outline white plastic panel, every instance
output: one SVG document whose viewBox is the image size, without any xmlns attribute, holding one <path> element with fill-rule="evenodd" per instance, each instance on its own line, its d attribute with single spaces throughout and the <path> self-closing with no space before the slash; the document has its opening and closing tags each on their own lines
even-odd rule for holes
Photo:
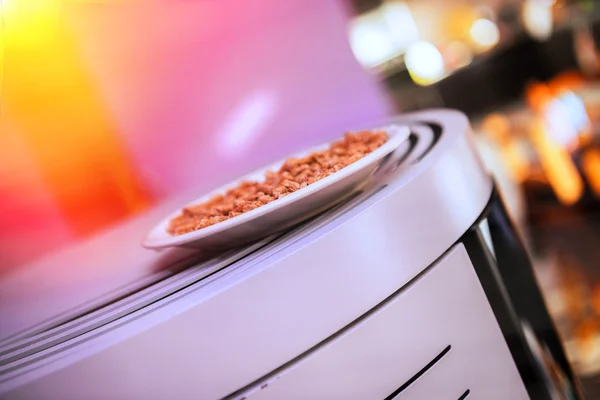
<svg viewBox="0 0 600 400">
<path fill-rule="evenodd" d="M 467 398 L 493 400 L 517 400 L 529 398 L 499 327 L 463 245 L 459 244 L 429 271 L 385 303 L 367 318 L 350 327 L 337 338 L 317 348 L 300 360 L 259 382 L 253 387 L 234 396 L 239 399 L 265 400 L 286 399 L 383 399 L 390 398 L 440 400 Z M 418 379 L 406 385 L 416 374 Z"/>
<path fill-rule="evenodd" d="M 402 167 L 384 177 L 385 188 L 347 212 L 330 219 L 324 226 L 300 239 L 288 238 L 285 245 L 270 247 L 268 252 L 250 261 L 242 260 L 187 288 L 117 320 L 48 349 L 15 361 L 0 378 L 0 398 L 69 399 L 208 399 L 221 398 L 257 380 L 315 346 L 372 309 L 416 276 L 448 249 L 474 222 L 488 202 L 492 188 L 491 181 L 480 166 L 468 135 L 468 121 L 461 114 L 448 111 L 432 111 L 400 117 L 389 122 L 433 121 L 441 126 L 442 134 L 420 162 Z M 17 308 L 25 315 L 28 308 Z"/>
</svg>

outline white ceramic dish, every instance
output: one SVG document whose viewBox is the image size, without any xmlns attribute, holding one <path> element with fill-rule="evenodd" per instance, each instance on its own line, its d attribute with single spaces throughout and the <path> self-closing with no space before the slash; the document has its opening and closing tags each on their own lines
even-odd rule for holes
<svg viewBox="0 0 600 400">
<path fill-rule="evenodd" d="M 263 180 L 266 171 L 277 171 L 285 160 L 278 161 L 219 188 L 192 202 L 183 206 L 164 219 L 147 234 L 142 243 L 143 247 L 155 249 L 170 247 L 191 247 L 198 248 L 221 247 L 231 247 L 254 241 L 282 231 L 327 209 L 362 187 L 369 179 L 391 156 L 409 136 L 409 129 L 403 126 L 391 125 L 383 128 L 388 132 L 388 140 L 380 147 L 366 156 L 335 173 L 291 194 L 248 212 L 208 227 L 177 236 L 170 235 L 167 230 L 170 221 L 179 214 L 184 207 L 205 202 L 215 195 L 224 193 L 229 189 L 235 187 L 243 180 Z M 329 148 L 330 142 L 292 156 L 300 158 L 314 152 Z"/>
</svg>

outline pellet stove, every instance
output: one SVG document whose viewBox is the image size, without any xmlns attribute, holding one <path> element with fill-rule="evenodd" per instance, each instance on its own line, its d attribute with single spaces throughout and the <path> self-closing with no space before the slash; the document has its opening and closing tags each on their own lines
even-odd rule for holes
<svg viewBox="0 0 600 400">
<path fill-rule="evenodd" d="M 215 255 L 186 249 L 151 252 L 140 247 L 139 240 L 171 203 L 90 242 L 23 269 L 0 282 L 0 397 L 4 399 L 380 399 L 474 399 L 499 400 L 580 398 L 577 385 L 535 279 L 532 266 L 491 179 L 475 152 L 467 117 L 452 110 L 435 110 L 399 116 L 390 122 L 410 125 L 411 133 L 399 156 L 350 199 L 286 232 L 239 249 Z M 63 277 L 68 264 L 71 278 Z"/>
</svg>

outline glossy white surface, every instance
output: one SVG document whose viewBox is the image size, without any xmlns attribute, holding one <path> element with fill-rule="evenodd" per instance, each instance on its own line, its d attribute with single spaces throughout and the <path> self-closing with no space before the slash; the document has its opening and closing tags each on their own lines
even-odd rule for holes
<svg viewBox="0 0 600 400">
<path fill-rule="evenodd" d="M 363 196 L 321 217 L 269 246 L 198 282 L 141 309 L 49 348 L 5 365 L 0 376 L 0 393 L 3 398 L 77 399 L 82 398 L 146 399 L 179 398 L 221 398 L 251 383 L 313 347 L 370 310 L 422 271 L 448 249 L 472 225 L 489 200 L 493 185 L 482 167 L 470 139 L 468 122 L 463 115 L 450 111 L 429 111 L 395 118 L 392 122 L 411 125 L 423 120 L 440 123 L 444 131 L 438 142 L 420 162 L 413 163 L 429 146 L 428 132 L 423 132 L 414 152 L 404 167 L 391 172 L 372 183 Z M 47 297 L 44 312 L 49 316 L 70 304 Z M 133 260 L 140 249 L 123 246 L 122 258 Z M 37 270 L 38 275 L 29 275 L 33 286 L 51 270 Z M 9 299 L 1 305 L 4 316 L 15 312 Z M 25 315 L 32 304 L 12 303 Z M 132 227 L 128 237 L 141 233 Z M 102 261 L 95 260 L 99 269 Z M 153 253 L 158 260 L 161 253 Z"/>
<path fill-rule="evenodd" d="M 335 339 L 313 349 L 305 356 L 232 397 L 236 399 L 266 400 L 277 399 L 385 399 L 413 377 L 449 345 L 451 349 L 415 381 L 398 394 L 396 398 L 418 400 L 457 399 L 468 390 L 472 399 L 501 400 L 525 400 L 529 398 L 507 345 L 463 245 L 459 244 L 433 266 L 430 270 L 389 299 L 365 319 L 344 329 Z"/>
<path fill-rule="evenodd" d="M 195 251 L 181 248 L 150 251 L 140 246 L 140 239 L 155 223 L 180 205 L 192 201 L 197 195 L 187 194 L 159 206 L 148 213 L 76 246 L 60 250 L 0 278 L 0 342 L 19 334 L 24 335 L 54 324 L 151 282 L 157 281 L 173 274 L 173 266 L 195 257 Z M 413 125 L 418 119 L 429 119 L 440 122 L 445 128 L 445 134 L 425 159 L 399 174 L 382 178 L 393 180 L 396 191 L 405 186 L 398 206 L 390 206 L 396 215 L 399 226 L 410 226 L 412 233 L 406 235 L 409 244 L 404 251 L 411 253 L 427 252 L 420 246 L 438 236 L 452 238 L 441 240 L 442 245 L 432 249 L 433 253 L 443 251 L 445 243 L 449 246 L 466 228 L 470 219 L 474 220 L 487 200 L 491 184 L 467 138 L 469 127 L 467 118 L 458 113 L 445 110 L 404 115 L 386 122 Z M 421 126 L 413 126 L 413 130 L 420 133 L 422 138 L 416 146 L 415 153 L 419 154 L 425 151 L 432 139 L 431 133 Z M 439 226 L 437 221 L 447 219 L 447 223 Z M 429 210 L 423 213 L 414 212 L 421 209 Z"/>
<path fill-rule="evenodd" d="M 267 171 L 278 171 L 284 163 L 284 159 L 239 178 L 235 181 L 212 191 L 188 204 L 184 204 L 165 218 L 147 234 L 142 244 L 148 248 L 160 248 L 182 246 L 209 249 L 213 246 L 234 246 L 254 241 L 282 231 L 316 215 L 337 203 L 346 196 L 364 186 L 378 168 L 383 167 L 384 158 L 394 152 L 408 138 L 409 132 L 407 127 L 394 125 L 385 128 L 389 138 L 381 147 L 337 172 L 295 192 L 265 205 L 230 219 L 202 229 L 177 236 L 170 235 L 167 231 L 170 221 L 181 213 L 181 208 L 205 202 L 219 194 L 224 194 L 227 190 L 237 187 L 242 181 L 263 181 Z M 314 152 L 329 148 L 330 142 L 290 156 L 296 158 L 303 158 Z"/>
</svg>

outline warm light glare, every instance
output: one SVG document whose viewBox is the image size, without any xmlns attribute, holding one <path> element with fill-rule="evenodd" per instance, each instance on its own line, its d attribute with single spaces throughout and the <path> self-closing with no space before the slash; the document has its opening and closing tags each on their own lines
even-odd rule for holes
<svg viewBox="0 0 600 400">
<path fill-rule="evenodd" d="M 444 52 L 447 65 L 451 68 L 456 69 L 469 65 L 472 61 L 472 55 L 471 51 L 468 46 L 464 43 L 460 41 L 454 41 L 448 45 Z"/>
<path fill-rule="evenodd" d="M 523 21 L 526 31 L 534 38 L 540 40 L 544 40 L 549 38 L 553 29 L 552 4 L 551 2 L 538 0 L 525 0 L 523 7 Z"/>
<path fill-rule="evenodd" d="M 596 197 L 600 197 L 600 150 L 596 149 L 592 149 L 583 154 L 582 161 L 582 166 L 583 172 L 587 179 L 590 186 Z"/>
<path fill-rule="evenodd" d="M 519 139 L 512 135 L 510 119 L 502 114 L 490 114 L 484 120 L 482 124 L 482 129 L 494 142 L 498 148 L 500 153 L 500 157 L 515 181 L 520 182 L 524 181 L 530 172 L 528 155 L 524 152 Z"/>
<path fill-rule="evenodd" d="M 24 152 L 33 162 L 19 173 L 39 176 L 45 192 L 49 200 L 35 199 L 36 212 L 59 214 L 70 237 L 84 237 L 143 209 L 152 203 L 152 195 L 147 191 L 142 177 L 122 141 L 120 127 L 106 106 L 97 81 L 82 58 L 80 44 L 65 21 L 62 11 L 63 0 L 1 0 L 4 5 L 2 39 L 7 56 L 3 60 L 5 70 L 10 72 L 10 79 L 5 79 L 2 88 L 0 127 L 0 137 L 7 135 L 17 138 L 25 147 Z M 12 148 L 0 146 L 0 160 L 5 160 Z"/>
<path fill-rule="evenodd" d="M 374 67 L 394 57 L 395 56 L 394 45 L 390 37 L 382 25 L 375 23 L 371 23 L 367 20 L 358 20 L 352 26 L 350 32 L 350 40 L 351 48 L 357 60 L 364 66 L 368 68 Z"/>
<path fill-rule="evenodd" d="M 364 67 L 371 68 L 377 66 L 404 53 L 407 47 L 419 39 L 419 32 L 410 10 L 405 4 L 395 1 L 390 1 L 375 10 L 357 17 L 350 25 L 349 36 L 351 48 L 356 58 Z"/>
<path fill-rule="evenodd" d="M 582 180 L 575 165 L 574 164 L 568 151 L 562 146 L 554 142 L 549 136 L 542 121 L 539 121 L 531 132 L 531 139 L 539 156 L 542 167 L 550 185 L 560 202 L 566 205 L 571 205 L 578 201 L 582 195 L 584 189 Z"/>
<path fill-rule="evenodd" d="M 11 19 L 22 17 L 30 17 L 34 15 L 46 14 L 55 12 L 60 8 L 60 4 L 58 4 L 58 0 L 0 0 L 0 6 L 2 7 L 3 15 L 7 18 Z"/>
<path fill-rule="evenodd" d="M 400 2 L 394 1 L 388 1 L 390 2 L 385 2 L 381 8 L 381 12 L 393 42 L 399 52 L 403 52 L 412 44 L 419 40 L 419 32 L 416 23 L 408 6 Z"/>
<path fill-rule="evenodd" d="M 47 33 L 56 29 L 59 22 L 60 5 L 57 0 L 0 0 L 2 4 L 2 14 L 3 20 L 2 33 L 4 44 L 6 49 L 13 48 L 30 48 L 42 45 L 49 46 L 52 44 L 53 37 Z"/>
<path fill-rule="evenodd" d="M 499 37 L 500 37 L 498 28 L 494 22 L 490 20 L 484 19 L 477 19 L 472 25 L 470 31 L 470 35 L 473 40 L 479 47 L 483 49 L 487 49 L 491 48 L 496 45 L 499 41 Z"/>
<path fill-rule="evenodd" d="M 443 77 L 444 73 L 444 62 L 441 53 L 433 44 L 424 41 L 420 41 L 409 47 L 406 53 L 405 60 L 406 66 L 413 80 L 417 83 L 423 85 L 434 83 Z"/>
</svg>

